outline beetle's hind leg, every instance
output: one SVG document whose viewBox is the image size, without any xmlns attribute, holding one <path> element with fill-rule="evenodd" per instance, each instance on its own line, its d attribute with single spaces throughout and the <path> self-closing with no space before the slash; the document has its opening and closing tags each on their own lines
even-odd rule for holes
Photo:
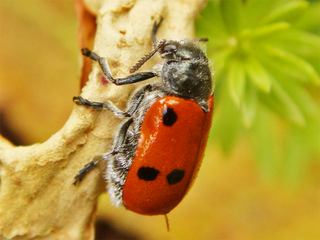
<svg viewBox="0 0 320 240">
<path fill-rule="evenodd" d="M 129 119 L 125 121 L 122 125 L 116 138 L 116 143 L 115 141 L 113 149 L 111 152 L 101 155 L 95 156 L 92 161 L 85 165 L 85 167 L 81 170 L 79 172 L 75 177 L 75 182 L 74 180 L 73 185 L 75 185 L 79 182 L 80 183 L 87 173 L 91 171 L 97 164 L 103 160 L 108 161 L 108 157 L 113 157 L 111 156 L 117 154 L 123 145 L 126 138 L 128 129 L 131 124 L 133 123 L 133 119 L 129 117 Z"/>
</svg>

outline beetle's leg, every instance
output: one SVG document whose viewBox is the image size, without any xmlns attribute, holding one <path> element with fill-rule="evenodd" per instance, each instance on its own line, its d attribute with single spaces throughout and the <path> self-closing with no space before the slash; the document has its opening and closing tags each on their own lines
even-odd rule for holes
<svg viewBox="0 0 320 240">
<path fill-rule="evenodd" d="M 129 127 L 133 122 L 133 118 L 130 118 L 124 122 L 121 127 L 118 133 L 115 138 L 116 140 L 114 144 L 114 148 L 113 149 L 112 154 L 118 153 L 124 142 L 126 138 L 127 132 Z"/>
<path fill-rule="evenodd" d="M 131 116 L 135 112 L 139 105 L 142 101 L 147 91 L 151 91 L 158 88 L 158 86 L 148 85 L 146 85 L 146 86 L 139 90 L 132 98 L 129 104 L 126 112 L 127 116 Z M 123 144 L 124 144 L 129 126 L 133 123 L 133 118 L 129 118 L 128 120 L 123 123 L 116 137 L 116 141 L 114 144 L 114 148 L 112 153 L 114 154 L 118 152 Z"/>
<path fill-rule="evenodd" d="M 140 72 L 129 75 L 125 77 L 117 78 L 113 78 L 113 77 L 110 71 L 109 66 L 106 59 L 104 58 L 99 58 L 98 61 L 101 68 L 107 79 L 116 85 L 122 85 L 135 83 L 143 81 L 151 78 L 156 76 L 158 75 L 154 72 L 150 71 Z"/>
<path fill-rule="evenodd" d="M 77 105 L 81 105 L 87 107 L 91 107 L 95 109 L 99 109 L 98 110 L 103 108 L 103 103 L 99 102 L 90 102 L 89 100 L 85 99 L 80 96 L 74 97 L 73 98 L 73 102 L 77 104 Z"/>
<path fill-rule="evenodd" d="M 127 106 L 127 107 L 126 111 L 122 111 L 118 109 L 116 105 L 111 101 L 109 101 L 109 100 L 103 103 L 103 109 L 107 109 L 113 112 L 115 116 L 120 117 L 118 118 L 131 117 L 132 115 L 137 109 L 144 97 L 146 92 L 153 90 L 152 85 L 148 84 L 142 88 L 137 92 L 135 94 L 130 101 Z"/>
<path fill-rule="evenodd" d="M 118 134 L 117 133 L 116 139 L 117 139 L 114 145 L 113 151 L 107 154 L 95 156 L 93 160 L 86 164 L 84 168 L 80 170 L 78 174 L 74 177 L 76 179 L 75 180 L 72 185 L 76 185 L 76 184 L 81 182 L 87 173 L 93 169 L 97 164 L 103 160 L 105 160 L 109 157 L 105 157 L 108 156 L 113 155 L 117 153 L 120 149 L 124 142 L 126 138 L 128 127 L 132 124 L 133 120 L 133 118 L 129 118 L 131 119 L 126 120 L 121 127 Z"/>
<path fill-rule="evenodd" d="M 73 183 L 73 185 L 75 185 L 79 182 L 80 183 L 86 174 L 94 168 L 99 162 L 103 160 L 103 159 L 102 155 L 97 155 L 99 156 L 95 156 L 92 161 L 85 165 L 85 167 L 81 170 L 79 172 L 74 178 L 76 179 Z"/>
<path fill-rule="evenodd" d="M 74 99 L 73 100 L 77 105 L 81 105 L 87 107 L 91 107 L 94 109 L 100 110 L 107 109 L 111 111 L 115 115 L 120 118 L 123 118 L 127 116 L 127 113 L 122 111 L 115 106 L 111 101 L 107 101 L 103 103 L 101 102 L 90 102 L 89 100 L 85 99 L 80 96 L 76 96 L 72 98 Z"/>
<path fill-rule="evenodd" d="M 110 70 L 109 66 L 106 59 L 101 57 L 95 53 L 86 48 L 82 50 L 82 54 L 86 56 L 91 58 L 93 60 L 98 62 L 107 80 L 117 85 L 131 84 L 134 83 L 146 80 L 153 77 L 157 76 L 157 74 L 156 73 L 151 71 L 141 72 L 129 75 L 125 77 L 118 78 L 114 78 L 111 73 Z"/>
<path fill-rule="evenodd" d="M 145 96 L 146 92 L 150 92 L 157 88 L 157 86 L 155 85 L 148 84 L 135 93 L 133 97 L 131 99 L 127 106 L 126 112 L 126 116 L 129 117 L 133 115 L 133 114 L 137 109 Z"/>
<path fill-rule="evenodd" d="M 87 48 L 83 48 L 82 50 L 82 54 L 92 59 L 93 60 L 98 62 L 103 72 L 107 79 L 108 80 L 117 85 L 121 85 L 134 83 L 146 80 L 153 77 L 157 76 L 158 75 L 154 72 L 150 71 L 135 73 L 125 77 L 119 78 L 114 78 L 111 73 L 109 66 L 106 59 L 101 57 L 97 54 L 91 51 Z M 156 34 L 163 20 L 163 19 L 162 15 L 161 17 L 158 24 L 155 20 L 152 31 L 152 35 L 151 37 L 154 44 L 156 43 Z M 138 62 L 138 67 L 135 68 L 130 70 L 131 73 L 136 71 L 137 69 L 141 67 L 141 65 L 157 52 L 160 47 L 164 44 L 164 42 L 160 44 L 158 44 L 158 48 L 156 49 L 149 55 L 144 59 L 140 61 L 143 61 L 139 64 Z"/>
<path fill-rule="evenodd" d="M 198 102 L 199 106 L 201 107 L 205 114 L 206 113 L 209 111 L 208 107 L 209 109 L 208 104 L 206 101 L 200 101 L 202 102 Z"/>
<path fill-rule="evenodd" d="M 92 161 L 85 165 L 85 167 L 81 170 L 79 172 L 75 177 L 75 182 L 74 180 L 73 185 L 77 185 L 76 184 L 81 182 L 87 173 L 93 169 L 97 164 L 103 160 L 107 160 L 108 156 L 114 155 L 114 154 L 118 153 L 124 142 L 126 138 L 127 132 L 129 127 L 133 122 L 133 118 L 130 118 L 123 123 L 116 137 L 116 141 L 114 145 L 113 151 L 107 154 L 101 155 L 96 156 Z"/>
<path fill-rule="evenodd" d="M 120 118 L 129 117 L 134 113 L 143 99 L 147 91 L 152 91 L 153 87 L 152 85 L 148 84 L 139 90 L 132 98 L 126 110 L 127 111 L 122 111 L 119 109 L 117 107 L 113 102 L 109 101 L 103 102 L 105 103 L 95 102 L 90 102 L 89 100 L 85 99 L 80 96 L 76 97 L 73 97 L 73 101 L 78 105 L 82 105 L 87 107 L 91 107 L 95 109 L 107 109 L 113 112 L 114 115 Z"/>
<path fill-rule="evenodd" d="M 154 44 L 156 41 L 156 36 L 155 38 L 158 29 L 159 29 L 160 26 L 163 20 L 163 19 L 162 15 L 158 24 L 155 20 L 152 31 L 152 40 Z"/>
</svg>

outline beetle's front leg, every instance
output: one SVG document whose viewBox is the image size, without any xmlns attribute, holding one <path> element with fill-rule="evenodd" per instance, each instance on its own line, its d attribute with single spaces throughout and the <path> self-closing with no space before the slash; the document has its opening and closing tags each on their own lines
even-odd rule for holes
<svg viewBox="0 0 320 240">
<path fill-rule="evenodd" d="M 151 71 L 141 72 L 129 75 L 125 77 L 118 78 L 114 78 L 111 73 L 109 66 L 106 59 L 101 57 L 87 48 L 82 49 L 82 51 L 83 55 L 88 57 L 95 61 L 99 61 L 98 62 L 107 80 L 117 85 L 121 85 L 130 84 L 143 81 L 151 78 L 157 76 L 156 72 Z"/>
</svg>

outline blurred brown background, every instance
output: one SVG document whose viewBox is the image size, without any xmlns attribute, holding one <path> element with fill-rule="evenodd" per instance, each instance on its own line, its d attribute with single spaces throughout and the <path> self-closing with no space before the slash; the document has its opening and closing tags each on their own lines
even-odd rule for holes
<svg viewBox="0 0 320 240">
<path fill-rule="evenodd" d="M 122 208 L 117 209 L 112 206 L 106 194 L 101 195 L 98 212 L 99 225 L 98 239 L 118 239 L 122 238 L 151 239 L 320 239 L 319 165 L 318 161 L 311 161 L 305 175 L 297 185 L 289 186 L 279 178 L 270 180 L 261 176 L 249 141 L 243 138 L 229 156 L 225 156 L 220 149 L 209 142 L 204 161 L 196 182 L 188 195 L 177 208 L 168 215 L 170 222 L 171 231 L 167 233 L 164 216 L 150 217 L 137 215 Z M 0 107 L 1 133 L 17 144 L 31 144 L 44 141 L 63 126 L 73 108 L 72 97 L 79 93 L 79 53 L 77 41 L 77 23 L 73 0 L 48 1 L 35 0 L 23 1 L 10 1 L 0 0 Z"/>
</svg>

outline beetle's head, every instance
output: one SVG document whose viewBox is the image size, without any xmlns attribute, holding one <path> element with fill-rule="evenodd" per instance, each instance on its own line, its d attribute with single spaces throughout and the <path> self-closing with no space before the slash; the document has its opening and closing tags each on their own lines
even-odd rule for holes
<svg viewBox="0 0 320 240">
<path fill-rule="evenodd" d="M 156 45 L 155 48 L 156 49 L 158 44 L 162 45 L 161 46 L 158 51 L 159 51 L 161 57 L 165 59 L 172 60 L 184 60 L 195 59 L 206 58 L 204 53 L 199 46 L 197 41 L 188 39 L 184 38 L 186 39 L 176 39 L 178 40 L 172 39 L 164 40 L 159 40 Z"/>
<path fill-rule="evenodd" d="M 175 61 L 194 59 L 207 59 L 204 53 L 201 49 L 198 43 L 200 41 L 207 41 L 207 38 L 200 38 L 196 40 L 190 40 L 185 38 L 183 39 L 162 39 L 157 41 L 154 46 L 154 50 L 148 54 L 140 60 L 138 62 L 130 71 L 130 73 L 134 73 L 136 71 L 147 61 L 157 52 L 159 52 L 161 57 L 168 60 L 177 60 Z"/>
</svg>

